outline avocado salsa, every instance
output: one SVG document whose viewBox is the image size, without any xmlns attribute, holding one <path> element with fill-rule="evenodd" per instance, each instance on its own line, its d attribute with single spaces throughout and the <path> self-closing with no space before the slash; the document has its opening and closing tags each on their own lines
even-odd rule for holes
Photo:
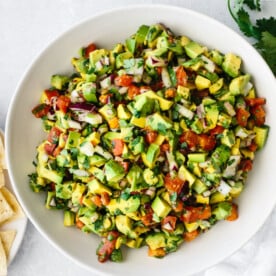
<svg viewBox="0 0 276 276">
<path fill-rule="evenodd" d="M 139 248 L 147 244 L 149 256 L 160 258 L 178 249 L 181 244 L 192 240 L 221 220 L 231 221 L 238 218 L 238 207 L 234 200 L 244 189 L 247 176 L 252 167 L 255 155 L 265 144 L 269 129 L 265 122 L 264 98 L 257 97 L 250 75 L 242 71 L 242 59 L 234 53 L 224 54 L 217 50 L 208 48 L 183 35 L 176 35 L 163 24 L 141 25 L 137 32 L 110 50 L 97 47 L 94 43 L 82 48 L 78 57 L 71 60 L 74 70 L 72 75 L 52 75 L 50 88 L 43 91 L 40 102 L 32 111 L 35 117 L 42 119 L 43 129 L 47 134 L 44 141 L 38 146 L 34 173 L 30 174 L 30 186 L 34 192 L 46 193 L 45 207 L 49 209 L 61 209 L 64 213 L 63 225 L 76 227 L 87 233 L 95 233 L 102 238 L 96 253 L 100 262 L 109 260 L 117 262 L 122 260 L 121 247 Z"/>
</svg>

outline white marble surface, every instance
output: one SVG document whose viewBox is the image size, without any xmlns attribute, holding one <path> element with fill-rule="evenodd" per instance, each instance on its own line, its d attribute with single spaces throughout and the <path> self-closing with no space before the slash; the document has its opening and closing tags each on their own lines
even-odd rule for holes
<svg viewBox="0 0 276 276">
<path fill-rule="evenodd" d="M 17 84 L 26 69 L 34 58 L 50 42 L 61 33 L 79 21 L 96 13 L 110 8 L 142 3 L 161 3 L 175 5 L 199 11 L 213 17 L 239 32 L 238 28 L 231 18 L 227 10 L 226 1 L 220 0 L 174 0 L 152 1 L 102 0 L 98 1 L 88 0 L 27 0 L 23 1 L 15 0 L 0 0 L 0 123 L 0 127 L 4 130 L 7 110 Z M 255 276 L 269 276 L 276 275 L 276 211 L 275 209 L 265 224 L 253 238 L 236 253 L 221 263 L 197 275 L 198 276 L 230 276 L 234 275 Z M 61 275 L 92 275 L 69 260 L 47 242 L 29 221 L 24 241 L 16 257 L 8 270 L 8 275 L 12 276 Z M 276 0 L 262 0 L 263 12 L 257 16 L 265 16 L 276 15 Z"/>
</svg>

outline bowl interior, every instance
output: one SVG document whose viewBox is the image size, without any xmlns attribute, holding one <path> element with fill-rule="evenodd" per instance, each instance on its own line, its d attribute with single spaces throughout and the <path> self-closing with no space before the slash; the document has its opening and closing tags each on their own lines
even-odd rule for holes
<svg viewBox="0 0 276 276">
<path fill-rule="evenodd" d="M 68 31 L 57 39 L 43 51 L 27 71 L 18 87 L 9 109 L 6 127 L 7 159 L 13 185 L 15 192 L 27 214 L 36 227 L 58 248 L 69 257 L 90 270 L 101 274 L 124 275 L 131 271 L 131 275 L 141 275 L 145 270 L 152 274 L 165 275 L 173 270 L 174 275 L 195 273 L 222 260 L 231 254 L 249 239 L 261 226 L 271 211 L 275 203 L 276 187 L 272 173 L 276 163 L 275 146 L 275 126 L 276 108 L 272 108 L 276 103 L 275 80 L 271 72 L 261 57 L 245 40 L 228 28 L 212 19 L 200 14 L 185 9 L 167 6 L 150 5 L 148 6 L 138 6 L 112 11 L 96 16 L 81 23 Z M 63 221 L 62 212 L 46 210 L 44 206 L 44 195 L 31 192 L 28 183 L 28 176 L 34 169 L 32 163 L 35 156 L 35 148 L 45 136 L 42 130 L 40 120 L 35 119 L 31 113 L 31 109 L 37 104 L 41 91 L 50 85 L 49 81 L 52 74 L 72 72 L 70 61 L 72 57 L 77 55 L 78 48 L 93 41 L 100 46 L 110 48 L 135 32 L 141 24 L 150 24 L 160 22 L 168 26 L 177 34 L 184 34 L 210 48 L 218 49 L 222 52 L 233 52 L 241 56 L 244 62 L 244 70 L 252 75 L 258 94 L 267 99 L 267 122 L 271 127 L 266 147 L 258 155 L 254 163 L 254 168 L 248 179 L 246 189 L 238 200 L 240 211 L 240 218 L 234 222 L 220 222 L 208 232 L 191 243 L 185 244 L 176 252 L 161 260 L 147 257 L 146 247 L 137 251 L 128 249 L 124 257 L 126 261 L 122 264 L 108 263 L 103 265 L 98 263 L 95 253 L 99 238 L 94 235 L 86 235 L 75 229 L 63 227 Z"/>
</svg>

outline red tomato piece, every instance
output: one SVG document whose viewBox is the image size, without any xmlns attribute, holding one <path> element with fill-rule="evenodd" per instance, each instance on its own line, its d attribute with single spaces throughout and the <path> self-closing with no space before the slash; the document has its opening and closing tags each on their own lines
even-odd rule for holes
<svg viewBox="0 0 276 276">
<path fill-rule="evenodd" d="M 89 44 L 87 47 L 84 48 L 84 56 L 85 58 L 89 58 L 89 54 L 95 50 L 96 50 L 97 47 L 96 46 L 94 43 Z"/>
<path fill-rule="evenodd" d="M 236 115 L 237 121 L 240 126 L 245 127 L 247 124 L 248 119 L 250 116 L 250 114 L 246 109 L 242 108 L 238 108 L 236 111 Z"/>
<path fill-rule="evenodd" d="M 115 77 L 114 81 L 115 85 L 120 86 L 124 86 L 128 87 L 131 86 L 133 81 L 133 77 L 129 75 L 123 75 Z"/>
<path fill-rule="evenodd" d="M 230 215 L 225 219 L 229 221 L 233 221 L 237 219 L 238 219 L 238 206 L 234 203 L 232 203 L 231 213 L 230 214 Z"/>
<path fill-rule="evenodd" d="M 149 144 L 153 143 L 156 139 L 158 135 L 158 132 L 156 131 L 147 130 L 146 132 L 145 139 L 148 144 Z"/>
<path fill-rule="evenodd" d="M 217 135 L 223 133 L 224 129 L 225 128 L 219 125 L 215 125 L 217 126 L 209 131 L 210 135 Z"/>
<path fill-rule="evenodd" d="M 211 214 L 211 208 L 209 205 L 205 205 L 205 206 L 198 207 L 194 207 L 190 206 L 185 207 L 185 209 L 184 213 L 182 217 L 183 222 L 190 223 L 198 221 L 196 220 L 201 220 L 210 218 Z"/>
<path fill-rule="evenodd" d="M 60 95 L 58 91 L 56 90 L 45 90 L 44 92 L 49 102 L 50 102 L 53 97 L 58 97 Z"/>
<path fill-rule="evenodd" d="M 253 164 L 252 160 L 248 159 L 243 159 L 242 161 L 241 159 L 240 166 L 239 164 L 240 169 L 244 171 L 245 172 L 250 172 L 248 171 L 252 170 Z"/>
<path fill-rule="evenodd" d="M 134 99 L 134 97 L 140 94 L 140 88 L 134 85 L 130 85 L 128 88 L 128 93 L 127 91 L 128 95 L 129 100 L 130 99 Z"/>
<path fill-rule="evenodd" d="M 177 219 L 177 217 L 173 216 L 169 216 L 165 217 L 161 222 L 161 225 L 162 229 L 167 231 L 169 232 L 173 232 L 175 230 Z"/>
<path fill-rule="evenodd" d="M 183 187 L 184 183 L 184 181 L 177 177 L 172 178 L 169 173 L 165 177 L 164 182 L 165 180 L 165 186 L 168 191 L 172 193 L 175 192 L 179 194 L 181 191 Z"/>
<path fill-rule="evenodd" d="M 258 126 L 262 126 L 265 122 L 266 113 L 263 107 L 264 106 L 258 105 L 251 107 L 251 110 L 250 110 L 256 125 Z"/>
<path fill-rule="evenodd" d="M 49 105 L 45 104 L 40 104 L 36 106 L 32 109 L 32 111 L 33 115 L 37 118 L 41 118 L 45 116 L 46 116 L 49 111 L 51 107 Z"/>
<path fill-rule="evenodd" d="M 70 98 L 66 96 L 62 95 L 58 97 L 57 102 L 57 106 L 61 112 L 62 111 L 64 113 L 66 113 L 68 108 L 70 104 Z"/>
<path fill-rule="evenodd" d="M 60 129 L 54 126 L 55 127 L 52 127 L 48 135 L 47 139 L 50 143 L 55 144 L 57 144 L 59 140 L 59 137 L 62 132 Z"/>
<path fill-rule="evenodd" d="M 190 130 L 188 130 L 188 131 L 182 134 L 179 139 L 180 143 L 182 143 L 186 142 L 188 147 L 191 148 L 193 148 L 197 146 L 198 142 L 198 135 L 194 132 Z"/>
<path fill-rule="evenodd" d="M 266 99 L 264 98 L 253 98 L 251 99 L 246 99 L 246 103 L 251 107 L 259 105 L 264 105 L 266 103 Z"/>
<path fill-rule="evenodd" d="M 114 139 L 112 140 L 113 150 L 113 154 L 116 156 L 118 156 L 122 155 L 124 147 L 124 141 L 121 139 Z"/>
<path fill-rule="evenodd" d="M 56 145 L 55 144 L 45 143 L 44 148 L 45 152 L 49 155 L 53 155 L 54 149 L 55 151 Z"/>
<path fill-rule="evenodd" d="M 210 151 L 214 149 L 216 145 L 216 138 L 213 136 L 212 136 L 205 134 L 200 134 L 198 137 L 199 145 L 202 149 L 206 151 Z"/>
<path fill-rule="evenodd" d="M 176 71 L 176 73 L 177 85 L 184 86 L 188 85 L 187 84 L 188 78 L 186 71 L 185 71 L 183 66 L 179 66 Z"/>
<path fill-rule="evenodd" d="M 199 232 L 196 228 L 196 230 L 189 232 L 185 232 L 183 235 L 184 240 L 187 242 L 189 242 L 193 240 L 199 235 Z"/>
</svg>

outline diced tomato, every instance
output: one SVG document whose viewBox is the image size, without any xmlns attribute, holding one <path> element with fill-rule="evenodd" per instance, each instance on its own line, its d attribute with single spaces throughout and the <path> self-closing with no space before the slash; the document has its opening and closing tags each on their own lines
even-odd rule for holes
<svg viewBox="0 0 276 276">
<path fill-rule="evenodd" d="M 237 121 L 240 126 L 245 127 L 247 125 L 247 121 L 250 116 L 250 114 L 246 109 L 242 108 L 238 108 L 236 111 L 236 115 Z"/>
<path fill-rule="evenodd" d="M 219 125 L 215 125 L 217 126 L 215 127 L 209 131 L 210 135 L 214 136 L 219 134 L 223 133 L 224 129 L 225 128 Z"/>
<path fill-rule="evenodd" d="M 135 99 L 133 98 L 141 93 L 140 91 L 140 88 L 134 85 L 130 85 L 128 88 L 128 93 L 127 91 L 128 95 L 129 100 L 130 99 Z"/>
<path fill-rule="evenodd" d="M 64 113 L 66 113 L 69 105 L 70 105 L 70 98 L 66 96 L 62 95 L 58 97 L 57 102 L 57 106 L 61 112 L 62 111 Z"/>
<path fill-rule="evenodd" d="M 146 132 L 145 139 L 148 144 L 149 144 L 153 143 L 156 139 L 158 135 L 158 132 L 157 131 L 147 130 Z"/>
<path fill-rule="evenodd" d="M 259 105 L 264 105 L 266 103 L 266 99 L 264 98 L 253 98 L 251 99 L 246 99 L 246 103 L 251 107 Z"/>
<path fill-rule="evenodd" d="M 158 80 L 160 81 L 156 81 L 155 83 L 151 84 L 151 88 L 153 91 L 157 91 L 163 88 L 164 85 L 162 80 Z"/>
<path fill-rule="evenodd" d="M 76 219 L 76 226 L 78 229 L 82 229 L 84 225 L 84 223 L 78 219 Z"/>
<path fill-rule="evenodd" d="M 240 169 L 245 172 L 250 172 L 248 171 L 252 170 L 253 164 L 252 160 L 248 159 L 245 159 L 241 160 L 241 161 L 239 165 Z"/>
<path fill-rule="evenodd" d="M 153 211 L 151 211 L 146 214 L 140 217 L 142 218 L 140 218 L 142 222 L 145 226 L 150 226 L 153 222 Z"/>
<path fill-rule="evenodd" d="M 193 240 L 199 235 L 199 232 L 196 228 L 196 230 L 189 232 L 185 232 L 183 235 L 184 240 L 187 242 L 189 242 Z"/>
<path fill-rule="evenodd" d="M 98 207 L 102 207 L 103 204 L 102 203 L 101 197 L 98 195 L 93 195 L 91 198 L 92 202 Z"/>
<path fill-rule="evenodd" d="M 187 85 L 188 77 L 186 73 L 186 71 L 185 71 L 183 66 L 179 66 L 176 71 L 177 86 L 178 85 L 185 86 Z"/>
<path fill-rule="evenodd" d="M 263 107 L 264 106 L 258 105 L 254 106 L 250 109 L 250 110 L 256 125 L 258 126 L 262 126 L 265 122 L 265 119 L 266 113 Z"/>
<path fill-rule="evenodd" d="M 176 90 L 173 88 L 168 88 L 167 90 L 166 88 L 165 94 L 165 98 L 172 98 L 176 96 Z"/>
<path fill-rule="evenodd" d="M 55 157 L 59 155 L 63 148 L 60 147 L 56 147 L 54 151 L 53 152 L 53 156 Z"/>
<path fill-rule="evenodd" d="M 96 50 L 97 47 L 96 46 L 94 43 L 89 44 L 87 47 L 84 48 L 84 56 L 85 58 L 89 58 L 89 54 L 95 50 Z"/>
<path fill-rule="evenodd" d="M 50 143 L 57 144 L 59 139 L 59 137 L 62 132 L 60 129 L 54 126 L 55 127 L 52 127 L 48 135 L 47 139 Z"/>
<path fill-rule="evenodd" d="M 258 147 L 256 143 L 253 141 L 248 147 L 249 150 L 253 152 L 255 152 L 256 151 Z"/>
<path fill-rule="evenodd" d="M 104 262 L 107 261 L 114 250 L 116 245 L 117 237 L 118 239 L 119 233 L 116 231 L 112 231 L 108 233 L 107 237 L 104 237 L 101 242 L 97 250 L 98 259 L 100 262 Z"/>
<path fill-rule="evenodd" d="M 50 102 L 53 97 L 58 97 L 60 95 L 58 91 L 59 90 L 45 90 L 44 92 L 49 102 Z"/>
<path fill-rule="evenodd" d="M 113 149 L 113 153 L 115 156 L 119 156 L 122 155 L 124 147 L 124 141 L 121 139 L 113 139 L 112 142 Z"/>
<path fill-rule="evenodd" d="M 184 208 L 184 205 L 182 201 L 179 200 L 175 203 L 177 204 L 172 204 L 172 207 L 175 212 L 182 212 Z"/>
<path fill-rule="evenodd" d="M 102 95 L 99 97 L 99 101 L 103 104 L 107 104 L 112 96 L 112 94 L 106 94 Z"/>
<path fill-rule="evenodd" d="M 110 201 L 110 197 L 108 193 L 107 192 L 103 192 L 101 195 L 101 200 L 103 205 L 106 206 L 108 205 Z"/>
<path fill-rule="evenodd" d="M 125 172 L 128 172 L 130 163 L 126 161 L 124 161 L 120 162 L 120 163 L 124 169 Z"/>
<path fill-rule="evenodd" d="M 169 216 L 165 217 L 161 222 L 161 225 L 162 229 L 167 231 L 169 232 L 173 232 L 175 230 L 177 219 L 177 217 L 173 216 Z"/>
<path fill-rule="evenodd" d="M 162 67 L 156 67 L 155 69 L 158 75 L 161 75 L 162 71 Z"/>
<path fill-rule="evenodd" d="M 129 75 L 122 75 L 120 76 L 116 76 L 114 80 L 115 85 L 120 86 L 124 86 L 128 87 L 132 85 L 133 79 L 133 77 Z"/>
<path fill-rule="evenodd" d="M 190 223 L 198 221 L 196 220 L 201 220 L 210 218 L 211 216 L 211 208 L 209 205 L 205 205 L 200 207 L 195 207 L 189 206 L 185 207 L 185 210 L 183 215 L 181 219 L 184 221 L 182 222 Z"/>
<path fill-rule="evenodd" d="M 187 130 L 189 131 L 183 133 L 180 137 L 179 139 L 180 143 L 182 143 L 186 142 L 188 146 L 190 149 L 196 147 L 198 143 L 198 135 L 194 132 L 190 130 Z"/>
<path fill-rule="evenodd" d="M 165 180 L 165 186 L 166 188 L 170 193 L 175 192 L 178 194 L 180 193 L 183 187 L 184 183 L 185 182 L 178 177 L 177 176 L 172 178 L 170 174 L 167 174 L 165 177 L 164 182 Z"/>
<path fill-rule="evenodd" d="M 225 219 L 229 221 L 233 221 L 237 219 L 238 219 L 238 206 L 234 203 L 232 203 L 231 213 L 230 214 L 230 215 Z"/>
<path fill-rule="evenodd" d="M 51 108 L 50 105 L 44 104 L 45 103 L 41 104 L 40 104 L 34 107 L 32 110 L 33 115 L 37 118 L 41 118 L 45 116 L 46 116 L 50 109 Z"/>
<path fill-rule="evenodd" d="M 200 134 L 198 137 L 199 145 L 202 149 L 206 151 L 210 151 L 214 149 L 216 145 L 216 138 L 213 136 L 212 136 L 205 134 Z"/>
<path fill-rule="evenodd" d="M 155 249 L 151 249 L 149 246 L 148 251 L 148 256 L 153 257 L 160 258 L 165 256 L 166 254 L 165 250 L 163 249 L 165 248 L 160 248 L 162 247 Z"/>
<path fill-rule="evenodd" d="M 164 143 L 160 146 L 160 150 L 163 152 L 165 152 L 170 150 L 170 146 L 169 143 Z"/>
<path fill-rule="evenodd" d="M 45 143 L 44 148 L 45 152 L 49 155 L 53 155 L 54 149 L 55 151 L 56 145 L 55 144 L 47 143 Z"/>
</svg>

